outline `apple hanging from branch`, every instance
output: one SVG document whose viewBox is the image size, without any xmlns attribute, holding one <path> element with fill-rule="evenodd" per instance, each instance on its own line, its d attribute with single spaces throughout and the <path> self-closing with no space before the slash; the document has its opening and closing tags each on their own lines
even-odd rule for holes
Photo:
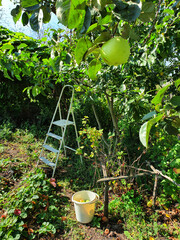
<svg viewBox="0 0 180 240">
<path fill-rule="evenodd" d="M 121 37 L 114 37 L 102 45 L 100 53 L 103 60 L 109 65 L 115 65 L 115 66 L 126 63 L 129 57 L 130 53 L 130 48 L 129 44 L 127 40 Z"/>
</svg>

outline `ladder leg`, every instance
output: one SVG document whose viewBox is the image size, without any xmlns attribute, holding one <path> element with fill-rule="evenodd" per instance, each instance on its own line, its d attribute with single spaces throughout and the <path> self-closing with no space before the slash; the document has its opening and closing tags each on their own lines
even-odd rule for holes
<svg viewBox="0 0 180 240">
<path fill-rule="evenodd" d="M 52 178 L 53 178 L 55 173 L 56 167 L 53 168 Z"/>
<path fill-rule="evenodd" d="M 72 111 L 72 116 L 73 118 L 75 131 L 77 144 L 78 146 L 79 149 L 80 147 L 80 146 L 78 138 L 78 134 L 76 125 L 75 120 L 74 114 Z M 83 162 L 81 154 L 80 156 L 81 164 Z"/>
</svg>

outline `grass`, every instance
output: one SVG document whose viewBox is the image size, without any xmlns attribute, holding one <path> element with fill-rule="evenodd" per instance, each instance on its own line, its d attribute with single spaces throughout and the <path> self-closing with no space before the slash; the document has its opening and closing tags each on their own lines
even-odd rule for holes
<svg viewBox="0 0 180 240">
<path fill-rule="evenodd" d="M 52 171 L 46 166 L 40 165 L 38 169 L 35 168 L 39 156 L 43 139 L 36 140 L 33 134 L 25 130 L 18 129 L 13 132 L 9 126 L 1 130 L 0 151 L 1 155 L 0 160 L 0 238 L 9 240 L 14 239 L 89 239 L 93 236 L 99 239 L 105 239 L 114 234 L 115 239 L 121 238 L 134 240 L 145 239 L 180 239 L 180 227 L 179 218 L 180 212 L 178 203 L 175 207 L 172 203 L 167 208 L 166 203 L 161 204 L 161 198 L 157 199 L 155 210 L 147 206 L 150 196 L 144 192 L 140 192 L 140 187 L 124 182 L 117 184 L 112 182 L 112 187 L 109 193 L 110 200 L 109 209 L 109 219 L 105 219 L 103 215 L 103 186 L 97 185 L 96 181 L 100 176 L 100 171 L 97 170 L 92 160 L 86 160 L 81 164 L 78 157 L 64 157 L 59 162 L 55 177 L 56 187 L 52 185 L 50 180 Z M 76 221 L 74 209 L 71 199 L 74 192 L 85 189 L 95 191 L 100 195 L 100 199 L 97 203 L 95 217 L 91 223 L 84 225 Z M 121 191 L 123 187 L 123 194 Z"/>
</svg>

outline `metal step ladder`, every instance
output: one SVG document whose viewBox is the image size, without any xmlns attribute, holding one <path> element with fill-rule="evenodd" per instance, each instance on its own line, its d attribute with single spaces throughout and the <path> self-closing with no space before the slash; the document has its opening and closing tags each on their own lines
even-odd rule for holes
<svg viewBox="0 0 180 240">
<path fill-rule="evenodd" d="M 38 160 L 37 165 L 38 166 L 40 160 L 42 161 L 53 169 L 52 177 L 54 177 L 55 172 L 60 153 L 63 149 L 66 156 L 66 149 L 68 149 L 75 152 L 77 150 L 76 149 L 65 145 L 65 137 L 66 131 L 68 126 L 74 126 L 75 134 L 77 142 L 77 146 L 79 149 L 78 134 L 76 125 L 72 106 L 73 102 L 74 94 L 74 90 L 73 86 L 69 85 L 65 85 L 62 89 L 62 90 L 57 103 L 54 114 L 51 121 L 48 131 L 46 135 L 44 143 Z M 69 106 L 68 110 L 66 114 L 66 118 L 62 119 L 62 111 L 61 102 L 62 98 L 65 88 L 69 89 L 69 93 L 71 90 L 71 97 L 69 100 Z M 48 140 L 53 140 L 51 139 L 55 140 L 55 141 L 58 146 L 59 147 L 55 148 L 54 147 L 47 144 Z M 80 159 L 82 163 L 82 156 L 80 156 Z M 58 134 L 57 134 L 53 131 L 58 131 Z M 47 159 L 51 158 L 51 161 Z M 55 119 L 58 118 L 57 120 Z"/>
</svg>

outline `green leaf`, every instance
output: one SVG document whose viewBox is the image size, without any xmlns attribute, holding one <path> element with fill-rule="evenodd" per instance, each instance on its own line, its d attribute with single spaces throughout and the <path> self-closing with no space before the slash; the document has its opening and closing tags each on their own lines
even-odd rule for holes
<svg viewBox="0 0 180 240">
<path fill-rule="evenodd" d="M 86 38 L 82 39 L 80 39 L 77 44 L 76 46 L 75 53 L 75 59 L 78 65 L 79 64 L 80 64 L 89 48 L 92 46 L 92 43 Z"/>
<path fill-rule="evenodd" d="M 95 24 L 92 24 L 89 28 L 87 32 L 88 33 L 92 31 L 96 28 L 97 28 L 98 24 L 97 23 L 93 23 Z"/>
<path fill-rule="evenodd" d="M 30 18 L 30 24 L 31 28 L 35 31 L 38 31 L 39 29 L 38 14 L 38 12 L 35 12 L 35 14 L 34 12 Z"/>
<path fill-rule="evenodd" d="M 99 60 L 95 59 L 94 59 L 90 62 L 88 72 L 89 77 L 93 80 L 94 80 L 98 77 L 96 75 L 99 70 L 100 72 L 101 66 L 101 64 Z"/>
<path fill-rule="evenodd" d="M 106 15 L 106 16 L 98 21 L 98 23 L 99 25 L 103 25 L 108 24 L 111 20 L 111 15 Z"/>
<path fill-rule="evenodd" d="M 141 127 L 139 132 L 139 136 L 140 140 L 144 147 L 145 146 L 147 148 L 148 148 L 148 144 L 149 134 L 152 127 L 155 123 L 162 119 L 163 115 L 164 114 L 159 114 L 158 116 L 144 123 Z"/>
<path fill-rule="evenodd" d="M 123 2 L 121 5 L 123 6 L 118 6 L 117 4 L 114 10 L 115 15 L 117 15 L 124 20 L 127 21 L 131 22 L 134 21 L 140 16 L 142 4 L 141 1 L 137 2 L 138 3 L 128 1 L 127 3 Z"/>
<path fill-rule="evenodd" d="M 55 72 L 59 72 L 60 70 L 60 63 L 61 59 L 60 56 L 55 57 L 54 59 L 50 59 L 50 63 L 54 71 Z"/>
<path fill-rule="evenodd" d="M 21 218 L 25 218 L 23 219 L 27 218 L 27 213 L 26 212 L 22 212 L 21 214 Z"/>
<path fill-rule="evenodd" d="M 174 127 L 179 129 L 180 127 L 180 119 L 178 115 L 177 117 L 173 117 L 172 123 L 171 121 L 172 126 L 174 126 Z"/>
<path fill-rule="evenodd" d="M 147 120 L 155 116 L 156 115 L 156 111 L 151 111 L 153 112 L 150 112 L 143 117 L 142 120 L 144 120 L 142 121 Z"/>
<path fill-rule="evenodd" d="M 86 5 L 86 1 L 84 0 L 65 0 L 67 1 L 61 0 L 57 0 L 56 5 L 56 14 L 58 18 L 58 19 L 63 25 L 68 27 L 69 29 L 78 28 L 78 29 L 82 27 L 84 18 L 86 13 L 85 9 Z"/>
<path fill-rule="evenodd" d="M 92 1 L 93 5 L 94 6 L 96 6 L 94 7 L 101 11 L 102 9 L 103 11 L 103 7 L 104 8 L 106 4 L 111 4 L 114 2 L 111 0 L 94 0 Z"/>
<path fill-rule="evenodd" d="M 155 105 L 156 105 L 162 102 L 162 98 L 164 97 L 164 93 L 166 92 L 170 85 L 171 87 L 171 84 L 170 84 L 167 85 L 159 90 L 155 97 L 152 99 L 151 103 Z"/>
<path fill-rule="evenodd" d="M 11 15 L 13 16 L 13 19 L 15 23 L 20 19 L 22 12 L 22 8 L 18 5 L 17 4 L 16 8 L 11 11 Z"/>
<path fill-rule="evenodd" d="M 99 35 L 101 36 L 99 36 L 95 39 L 94 44 L 97 44 L 104 43 L 110 39 L 111 37 L 111 36 L 110 32 L 103 32 Z"/>
<path fill-rule="evenodd" d="M 40 4 L 38 4 L 28 7 L 26 7 L 27 12 L 28 11 L 32 11 L 31 12 L 40 8 Z"/>
<path fill-rule="evenodd" d="M 37 0 L 21 0 L 21 4 L 23 8 L 26 8 L 39 4 L 39 1 Z"/>
<path fill-rule="evenodd" d="M 173 160 L 170 164 L 171 168 L 172 167 L 180 168 L 180 158 L 176 158 L 178 159 Z"/>
<path fill-rule="evenodd" d="M 29 20 L 28 15 L 25 11 L 22 15 L 22 21 L 21 19 L 23 26 L 26 26 L 27 25 Z"/>
<path fill-rule="evenodd" d="M 24 48 L 28 46 L 27 44 L 23 43 L 21 43 L 17 48 L 18 50 Z"/>
<path fill-rule="evenodd" d="M 5 45 L 4 43 L 1 49 L 4 51 L 5 50 L 13 50 L 14 48 L 14 46 L 9 43 L 5 43 Z"/>
<path fill-rule="evenodd" d="M 172 104 L 176 106 L 180 106 L 180 96 L 174 96 L 174 98 L 173 96 L 171 100 L 170 100 Z"/>
<path fill-rule="evenodd" d="M 167 124 L 165 128 L 165 129 L 168 133 L 170 135 L 176 135 L 174 136 L 178 135 L 179 132 L 177 128 L 176 128 L 170 124 Z"/>
<path fill-rule="evenodd" d="M 72 56 L 71 58 L 71 56 L 68 52 L 66 55 L 66 59 L 65 60 L 66 64 L 70 64 Z"/>
<path fill-rule="evenodd" d="M 17 8 L 15 8 L 11 10 L 11 14 L 14 18 L 16 16 L 17 12 Z"/>
<path fill-rule="evenodd" d="M 139 18 L 141 21 L 145 22 L 149 22 L 153 20 L 154 20 L 155 16 L 155 4 L 151 2 L 143 2 L 142 6 L 142 10 L 140 15 Z"/>
<path fill-rule="evenodd" d="M 41 90 L 40 91 L 40 87 L 36 86 L 35 85 L 32 89 L 32 95 L 35 97 L 40 94 Z"/>
<path fill-rule="evenodd" d="M 50 8 L 46 6 L 45 5 L 42 9 L 43 13 L 43 23 L 48 23 L 51 19 L 51 15 Z"/>
<path fill-rule="evenodd" d="M 180 84 L 180 79 L 179 79 L 175 81 L 175 85 L 177 89 Z"/>
<path fill-rule="evenodd" d="M 80 32 L 82 34 L 86 33 L 89 27 L 90 27 L 91 21 L 91 12 L 89 7 L 87 7 L 86 10 L 86 12 L 84 20 L 83 26 Z"/>
<path fill-rule="evenodd" d="M 2 0 L 0 0 L 0 6 L 2 6 Z"/>
</svg>

